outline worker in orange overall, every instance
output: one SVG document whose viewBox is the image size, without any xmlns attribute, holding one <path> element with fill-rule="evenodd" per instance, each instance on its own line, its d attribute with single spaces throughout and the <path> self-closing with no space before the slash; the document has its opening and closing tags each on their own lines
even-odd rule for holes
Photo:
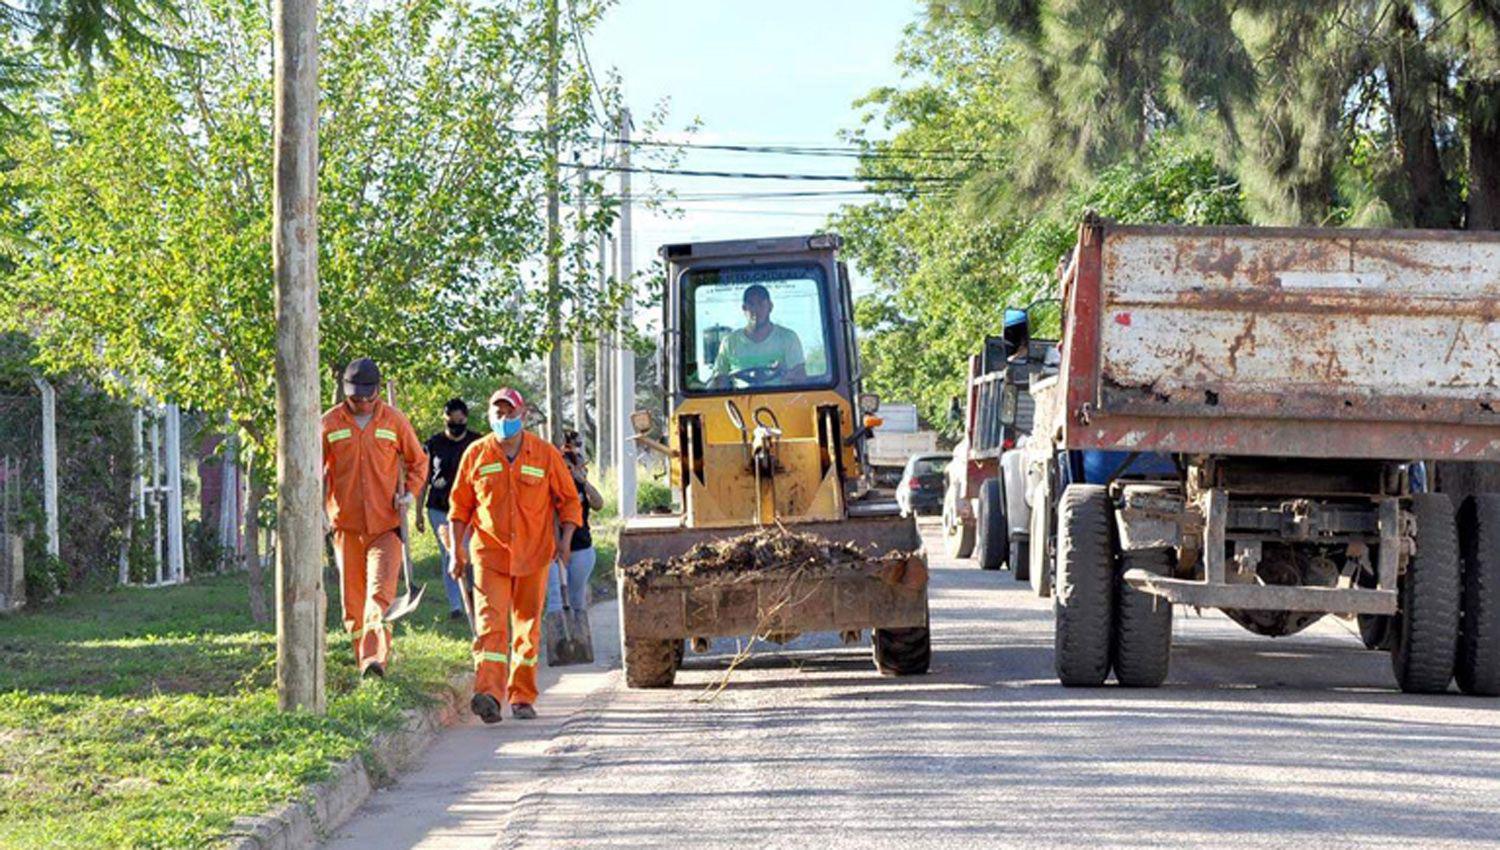
<svg viewBox="0 0 1500 850">
<path fill-rule="evenodd" d="M 580 500 L 571 474 L 559 451 L 552 444 L 523 430 L 524 401 L 517 391 L 507 388 L 496 391 L 489 400 L 489 417 L 492 433 L 471 445 L 464 453 L 450 492 L 450 528 L 453 542 L 453 576 L 461 584 L 472 560 L 476 601 L 475 690 L 470 709 L 487 723 L 500 722 L 502 707 L 508 698 L 515 719 L 535 718 L 536 677 L 541 621 L 550 565 L 556 555 L 567 566 L 573 533 L 582 521 Z"/>
<path fill-rule="evenodd" d="M 391 632 L 383 617 L 394 599 L 402 566 L 401 516 L 426 478 L 429 461 L 411 424 L 400 411 L 378 399 L 381 380 L 379 369 L 371 359 L 361 358 L 350 363 L 343 374 L 345 400 L 322 416 L 323 477 L 326 517 L 333 534 L 335 556 L 340 573 L 343 625 L 353 635 L 356 660 L 362 676 L 383 676 L 389 663 Z"/>
</svg>

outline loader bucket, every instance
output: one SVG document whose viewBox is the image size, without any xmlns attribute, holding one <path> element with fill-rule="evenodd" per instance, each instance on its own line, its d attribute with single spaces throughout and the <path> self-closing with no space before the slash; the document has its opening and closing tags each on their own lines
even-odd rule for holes
<svg viewBox="0 0 1500 850">
<path fill-rule="evenodd" d="M 745 526 L 714 528 L 688 528 L 683 525 L 683 517 L 676 515 L 654 515 L 632 518 L 621 531 L 617 559 L 620 564 L 628 564 L 647 559 L 668 559 L 683 554 L 697 544 L 736 537 L 752 529 Z M 825 538 L 831 542 L 850 544 L 876 559 L 895 552 L 916 552 L 922 544 L 914 519 L 884 512 L 861 515 L 852 512 L 847 520 L 788 524 L 789 530 Z"/>
<path fill-rule="evenodd" d="M 852 517 L 842 521 L 788 524 L 787 531 L 818 536 L 831 542 L 849 544 L 867 555 L 867 559 L 826 573 L 802 574 L 778 570 L 733 575 L 707 570 L 694 574 L 663 575 L 641 581 L 627 581 L 625 567 L 646 560 L 665 560 L 685 554 L 697 544 L 739 537 L 753 528 L 688 529 L 681 526 L 679 517 L 648 517 L 630 521 L 619 537 L 620 591 L 623 635 L 629 640 L 675 640 L 692 637 L 729 637 L 773 633 L 784 636 L 812 632 L 925 627 L 927 620 L 927 564 L 913 520 L 887 513 Z"/>
</svg>

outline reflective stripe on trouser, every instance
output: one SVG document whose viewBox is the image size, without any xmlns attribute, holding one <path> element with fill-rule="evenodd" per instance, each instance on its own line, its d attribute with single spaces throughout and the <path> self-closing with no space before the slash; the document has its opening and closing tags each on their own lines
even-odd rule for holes
<svg viewBox="0 0 1500 850">
<path fill-rule="evenodd" d="M 514 577 L 474 566 L 478 636 L 473 644 L 476 667 L 475 692 L 488 694 L 501 703 L 532 703 L 537 699 L 536 668 L 540 642 L 541 611 L 546 591 L 548 570 L 541 570 L 528 576 Z"/>
<path fill-rule="evenodd" d="M 344 628 L 353 635 L 354 650 L 358 667 L 361 671 L 371 663 L 388 664 L 391 641 L 391 628 L 384 620 L 384 614 L 395 597 L 401 569 L 401 543 L 398 533 L 394 530 L 375 535 L 366 535 L 348 531 L 334 530 L 334 551 L 341 578 L 342 617 Z"/>
</svg>

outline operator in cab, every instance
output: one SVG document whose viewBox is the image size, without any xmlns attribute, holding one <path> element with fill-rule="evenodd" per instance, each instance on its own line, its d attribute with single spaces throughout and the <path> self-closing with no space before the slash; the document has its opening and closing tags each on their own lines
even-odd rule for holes
<svg viewBox="0 0 1500 850">
<path fill-rule="evenodd" d="M 714 364 L 712 385 L 716 389 L 727 389 L 739 384 L 752 386 L 789 385 L 804 382 L 807 376 L 801 340 L 793 330 L 769 321 L 774 305 L 766 286 L 755 284 L 746 288 L 742 297 L 742 306 L 748 325 L 727 335 L 720 346 Z"/>
</svg>

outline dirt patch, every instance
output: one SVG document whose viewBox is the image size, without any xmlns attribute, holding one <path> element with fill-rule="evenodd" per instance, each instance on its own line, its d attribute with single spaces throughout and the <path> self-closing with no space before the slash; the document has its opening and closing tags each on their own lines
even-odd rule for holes
<svg viewBox="0 0 1500 850">
<path fill-rule="evenodd" d="M 790 531 L 780 527 L 769 527 L 724 540 L 701 543 L 681 555 L 666 560 L 648 559 L 622 567 L 621 571 L 627 587 L 636 587 L 646 582 L 664 578 L 730 577 L 753 573 L 759 576 L 771 571 L 805 574 L 836 570 L 847 565 L 867 563 L 869 557 L 851 545 L 835 543 L 814 535 Z"/>
</svg>

